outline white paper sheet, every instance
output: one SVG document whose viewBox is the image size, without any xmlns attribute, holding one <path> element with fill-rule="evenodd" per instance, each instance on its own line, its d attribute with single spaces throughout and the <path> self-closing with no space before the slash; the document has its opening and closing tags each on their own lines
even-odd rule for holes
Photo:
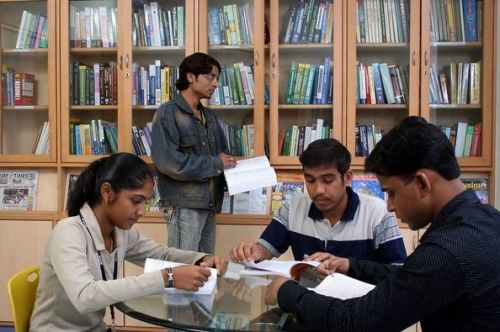
<svg viewBox="0 0 500 332">
<path fill-rule="evenodd" d="M 375 288 L 375 286 L 358 280 L 339 273 L 335 273 L 328 276 L 317 286 L 312 290 L 318 293 L 327 296 L 338 298 L 343 300 L 357 297 L 361 297 L 370 291 Z"/>
</svg>

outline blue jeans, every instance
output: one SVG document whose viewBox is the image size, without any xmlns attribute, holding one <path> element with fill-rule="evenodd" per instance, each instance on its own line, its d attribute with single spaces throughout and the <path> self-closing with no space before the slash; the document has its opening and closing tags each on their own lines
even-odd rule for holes
<svg viewBox="0 0 500 332">
<path fill-rule="evenodd" d="M 180 249 L 207 253 L 213 255 L 215 252 L 215 237 L 216 231 L 215 212 L 211 210 L 184 208 L 174 208 L 170 220 L 167 220 L 168 240 L 168 246 Z"/>
</svg>

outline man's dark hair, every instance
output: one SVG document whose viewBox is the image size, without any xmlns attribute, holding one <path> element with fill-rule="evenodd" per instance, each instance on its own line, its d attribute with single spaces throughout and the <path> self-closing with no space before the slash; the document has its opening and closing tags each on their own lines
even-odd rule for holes
<svg viewBox="0 0 500 332">
<path fill-rule="evenodd" d="M 214 66 L 218 68 L 220 74 L 221 67 L 218 61 L 209 55 L 204 53 L 198 52 L 190 55 L 184 58 L 179 68 L 179 78 L 177 79 L 176 86 L 179 91 L 182 91 L 188 88 L 189 82 L 187 79 L 187 74 L 191 73 L 197 76 L 200 74 L 210 74 Z"/>
<path fill-rule="evenodd" d="M 383 136 L 365 161 L 365 171 L 384 176 L 398 176 L 408 180 L 412 177 L 418 169 L 429 169 L 437 172 L 444 178 L 448 180 L 457 179 L 460 175 L 460 169 L 455 154 L 453 146 L 441 129 L 434 125 L 429 123 L 423 118 L 415 116 L 409 116 Z"/>
<path fill-rule="evenodd" d="M 299 159 L 303 167 L 316 167 L 321 166 L 332 167 L 336 167 L 340 174 L 343 175 L 349 170 L 351 161 L 351 155 L 345 146 L 335 139 L 321 139 L 314 141 L 308 145 L 307 149 L 304 150 Z"/>
</svg>

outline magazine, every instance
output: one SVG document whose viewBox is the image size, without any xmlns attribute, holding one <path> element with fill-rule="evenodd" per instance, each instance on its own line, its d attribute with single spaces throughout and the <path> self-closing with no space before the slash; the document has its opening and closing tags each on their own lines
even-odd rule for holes
<svg viewBox="0 0 500 332">
<path fill-rule="evenodd" d="M 157 175 L 154 175 L 154 179 L 153 196 L 147 201 L 145 210 L 147 211 L 145 212 L 160 212 L 160 197 L 158 185 L 158 180 Z"/>
<path fill-rule="evenodd" d="M 237 194 L 233 196 L 232 211 L 233 214 L 245 214 L 262 215 L 269 213 L 268 201 L 269 203 L 268 192 L 270 193 L 270 187 L 265 187 L 263 188 L 257 189 Z"/>
<path fill-rule="evenodd" d="M 38 171 L 34 170 L 2 170 L 0 173 L 0 209 L 5 210 L 26 210 L 30 211 L 35 209 L 36 205 L 36 199 L 38 180 Z"/>
<path fill-rule="evenodd" d="M 461 178 L 462 183 L 465 185 L 466 189 L 470 189 L 474 190 L 477 196 L 481 201 L 482 203 L 487 204 L 489 203 L 489 199 L 488 180 L 487 178 Z"/>
<path fill-rule="evenodd" d="M 68 174 L 67 178 L 66 193 L 65 199 L 64 202 L 64 211 L 66 211 L 70 196 L 70 194 L 73 190 L 75 187 L 76 181 L 78 180 L 79 174 Z"/>
<path fill-rule="evenodd" d="M 304 174 L 300 171 L 280 171 L 277 175 L 277 184 L 272 187 L 271 200 L 271 214 L 274 214 L 284 204 L 282 203 L 289 201 L 293 196 L 304 193 Z"/>
<path fill-rule="evenodd" d="M 381 189 L 378 179 L 374 175 L 370 174 L 354 174 L 352 180 L 351 188 L 356 192 L 370 195 L 381 198 L 381 199 L 385 200 L 384 192 Z"/>
</svg>

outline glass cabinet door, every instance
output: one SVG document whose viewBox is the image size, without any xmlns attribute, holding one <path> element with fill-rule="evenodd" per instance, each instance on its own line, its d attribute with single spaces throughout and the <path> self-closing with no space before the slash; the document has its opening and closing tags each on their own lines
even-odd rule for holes
<svg viewBox="0 0 500 332">
<path fill-rule="evenodd" d="M 314 0 L 300 1 L 286 1 L 270 0 L 270 11 L 271 42 L 269 75 L 271 84 L 270 130 L 272 134 L 270 138 L 271 157 L 274 164 L 299 164 L 298 157 L 309 143 L 317 139 L 333 137 L 341 140 L 343 136 L 342 130 L 343 126 L 341 85 L 342 69 L 342 2 Z"/>
<path fill-rule="evenodd" d="M 60 11 L 64 13 L 61 18 L 61 89 L 62 93 L 61 104 L 61 137 L 62 159 L 67 162 L 71 161 L 88 162 L 101 156 L 116 152 L 120 149 L 117 123 L 118 119 L 118 107 L 120 90 L 118 72 L 118 55 L 120 19 L 117 0 L 101 1 L 84 1 L 72 0 L 62 2 Z"/>
<path fill-rule="evenodd" d="M 55 161 L 56 157 L 55 129 L 56 125 L 56 95 L 55 32 L 55 1 L 41 1 L 23 2 L 11 1 L 9 2 L 0 2 L 0 56 L 1 78 L 0 128 L 1 132 L 0 141 L 0 159 L 5 162 L 40 161 Z"/>
<path fill-rule="evenodd" d="M 419 19 L 420 5 L 419 1 L 409 0 L 357 0 L 347 2 L 347 14 L 353 24 L 348 24 L 347 39 L 347 83 L 348 87 L 347 100 L 347 145 L 354 157 L 352 164 L 363 165 L 364 159 L 371 151 L 382 135 L 409 114 L 418 114 L 419 91 L 418 70 L 419 31 L 420 27 Z"/>
<path fill-rule="evenodd" d="M 160 105 L 169 101 L 178 93 L 175 83 L 178 77 L 178 69 L 181 62 L 186 55 L 193 52 L 194 24 L 194 0 L 164 1 L 132 1 L 131 16 L 131 40 L 127 41 L 131 46 L 131 64 L 126 73 L 127 89 L 131 89 L 127 102 L 131 103 L 131 118 L 129 124 L 122 127 L 130 133 L 127 149 L 140 156 L 145 156 L 146 160 L 150 162 L 151 148 L 151 125 L 155 112 Z M 126 58 L 129 53 L 125 52 Z"/>
<path fill-rule="evenodd" d="M 227 141 L 231 154 L 247 158 L 264 154 L 264 109 L 268 103 L 268 88 L 264 81 L 264 68 L 265 62 L 264 49 L 267 33 L 267 21 L 264 17 L 264 0 L 202 0 L 200 4 L 199 50 L 209 54 L 219 61 L 222 66 L 217 88 L 208 102 L 208 107 L 216 112 L 226 136 Z"/>
<path fill-rule="evenodd" d="M 423 116 L 433 123 L 441 127 L 454 147 L 461 166 L 491 166 L 491 128 L 493 109 L 492 94 L 493 42 L 493 19 L 494 1 L 459 0 L 422 1 L 422 92 L 421 99 Z"/>
</svg>

